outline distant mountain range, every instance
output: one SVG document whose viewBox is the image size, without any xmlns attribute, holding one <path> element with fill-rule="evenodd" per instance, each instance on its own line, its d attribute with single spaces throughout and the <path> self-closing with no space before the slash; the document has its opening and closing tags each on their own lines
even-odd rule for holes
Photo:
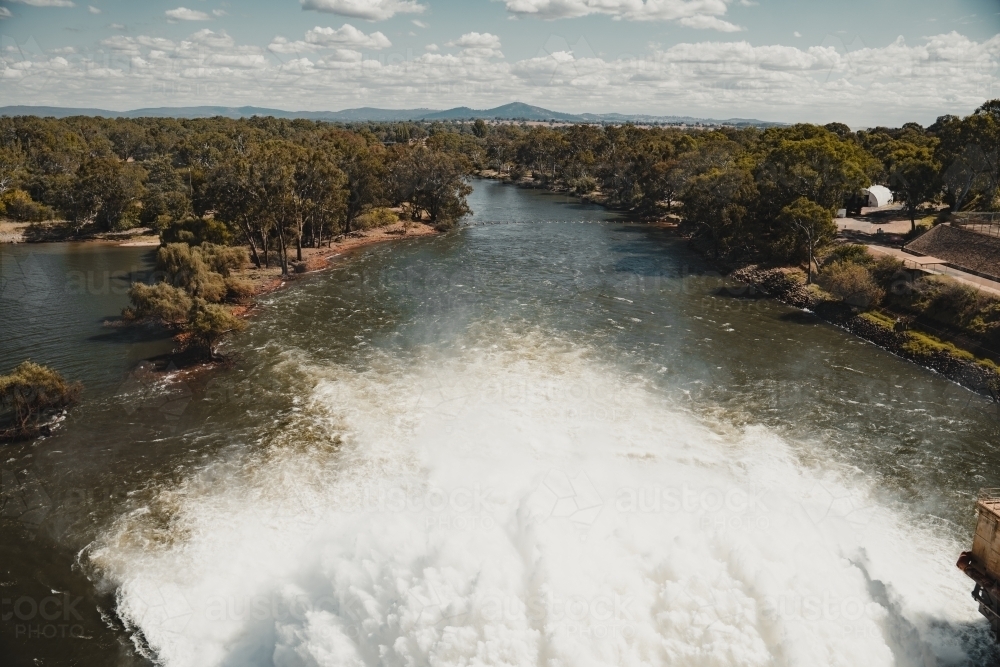
<svg viewBox="0 0 1000 667">
<path fill-rule="evenodd" d="M 120 112 L 91 108 L 70 108 L 43 106 L 0 106 L 0 116 L 30 115 L 61 118 L 80 115 L 89 116 L 138 118 L 143 117 L 206 118 L 218 116 L 233 118 L 260 116 L 293 119 L 305 119 L 334 122 L 361 122 L 365 121 L 384 122 L 482 119 L 486 120 L 551 121 L 574 123 L 604 123 L 675 124 L 713 126 L 755 126 L 762 127 L 779 126 L 784 124 L 751 119 L 735 118 L 720 120 L 686 116 L 629 114 L 571 114 L 558 112 L 517 102 L 479 111 L 468 107 L 458 107 L 446 110 L 437 110 L 424 108 L 395 110 L 366 107 L 339 111 L 292 111 L 248 106 L 240 107 L 209 106 L 144 108 Z"/>
</svg>

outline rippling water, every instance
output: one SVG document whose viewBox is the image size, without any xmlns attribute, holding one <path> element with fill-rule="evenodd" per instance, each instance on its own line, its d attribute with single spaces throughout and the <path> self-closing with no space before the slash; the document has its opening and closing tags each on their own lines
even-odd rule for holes
<svg viewBox="0 0 1000 667">
<path fill-rule="evenodd" d="M 3 470 L 18 481 L 21 515 L 4 514 L 18 536 L 6 547 L 4 595 L 79 595 L 84 639 L 15 637 L 13 622 L 3 621 L 3 642 L 18 656 L 78 657 L 88 664 L 159 662 L 169 665 L 879 665 L 980 664 L 997 659 L 955 559 L 971 538 L 971 501 L 978 487 L 997 485 L 996 410 L 975 395 L 795 310 L 744 295 L 662 231 L 614 221 L 612 214 L 556 196 L 480 181 L 469 201 L 476 212 L 467 228 L 445 235 L 375 247 L 269 298 L 248 331 L 228 343 L 233 367 L 194 378 L 121 374 L 116 386 L 98 385 L 55 437 L 12 449 Z M 60 349 L 76 356 L 99 345 L 69 337 Z"/>
</svg>

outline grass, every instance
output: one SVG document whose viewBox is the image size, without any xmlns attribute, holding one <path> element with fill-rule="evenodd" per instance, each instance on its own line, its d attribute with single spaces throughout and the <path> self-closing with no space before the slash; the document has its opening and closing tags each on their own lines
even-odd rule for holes
<svg viewBox="0 0 1000 667">
<path fill-rule="evenodd" d="M 891 331 L 895 329 L 896 320 L 878 311 L 867 311 L 859 316 L 881 327 Z"/>
<path fill-rule="evenodd" d="M 961 349 L 949 342 L 942 341 L 934 336 L 920 332 L 910 331 L 907 335 L 907 342 L 903 344 L 903 349 L 917 356 L 925 357 L 942 352 L 961 360 L 970 361 L 978 361 L 972 353 Z"/>
<path fill-rule="evenodd" d="M 903 345 L 903 349 L 916 356 L 927 357 L 937 353 L 944 353 L 955 358 L 965 361 L 970 361 L 995 372 L 1000 373 L 1000 366 L 990 359 L 976 357 L 970 352 L 960 348 L 949 342 L 943 341 L 932 335 L 917 331 L 910 331 L 906 333 L 907 341 Z M 861 314 L 860 316 L 878 326 L 888 330 L 894 330 L 896 322 L 894 318 L 879 311 L 872 310 Z"/>
</svg>

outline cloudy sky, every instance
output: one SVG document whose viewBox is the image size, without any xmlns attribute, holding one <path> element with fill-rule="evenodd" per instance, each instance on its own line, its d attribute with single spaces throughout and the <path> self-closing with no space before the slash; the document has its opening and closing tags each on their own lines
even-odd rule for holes
<svg viewBox="0 0 1000 667">
<path fill-rule="evenodd" d="M 461 105 L 484 108 L 518 100 L 560 111 L 644 113 L 722 118 L 749 117 L 781 121 L 846 122 L 856 127 L 914 121 L 927 124 L 943 113 L 967 114 L 986 99 L 1000 96 L 1000 2 L 993 0 L 306 0 L 0 0 L 0 104 L 54 105 L 122 110 L 151 106 L 252 105 L 293 110 L 334 110 L 362 106 L 438 109 Z"/>
</svg>

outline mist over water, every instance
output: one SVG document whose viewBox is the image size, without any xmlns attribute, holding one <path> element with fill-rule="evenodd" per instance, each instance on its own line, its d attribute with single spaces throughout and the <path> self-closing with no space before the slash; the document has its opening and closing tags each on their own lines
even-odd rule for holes
<svg viewBox="0 0 1000 667">
<path fill-rule="evenodd" d="M 114 425 L 129 392 L 117 392 L 44 446 L 83 451 L 97 425 L 108 440 L 130 441 L 142 416 L 143 454 L 117 452 L 113 466 L 128 494 L 69 531 L 81 569 L 98 589 L 110 591 L 133 652 L 164 665 L 980 665 L 996 659 L 987 631 L 954 560 L 971 538 L 971 499 L 979 486 L 997 485 L 996 418 L 987 401 L 790 308 L 747 296 L 718 278 L 680 243 L 647 226 L 615 223 L 611 213 L 550 195 L 477 181 L 471 225 L 452 234 L 373 248 L 269 298 L 248 331 L 228 343 L 236 362 L 201 385 L 143 387 L 143 400 L 157 407 Z"/>
</svg>

